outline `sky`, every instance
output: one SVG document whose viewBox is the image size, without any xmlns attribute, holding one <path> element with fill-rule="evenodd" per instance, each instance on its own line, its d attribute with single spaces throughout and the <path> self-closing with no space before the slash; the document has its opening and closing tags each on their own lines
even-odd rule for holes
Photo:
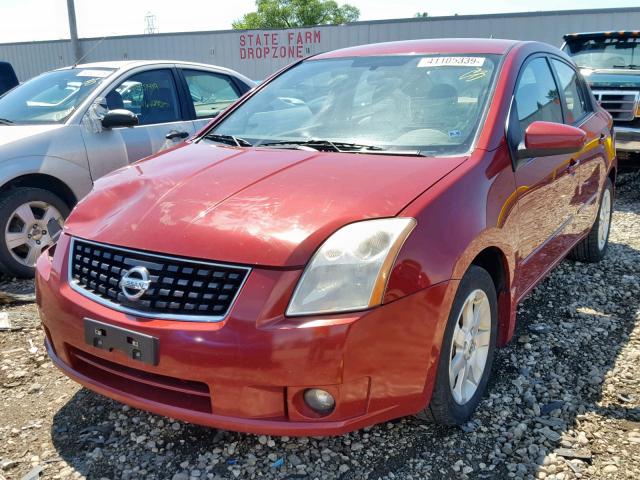
<svg viewBox="0 0 640 480">
<path fill-rule="evenodd" d="M 75 0 L 79 37 L 99 37 L 115 35 L 143 34 L 145 26 L 145 16 L 149 13 L 155 14 L 155 22 L 160 32 L 167 32 L 230 29 L 232 21 L 255 9 L 255 0 L 152 0 Z M 388 0 L 348 0 L 349 3 L 359 8 L 361 13 L 360 20 L 371 20 L 412 17 L 418 12 L 426 12 L 432 16 L 535 11 L 548 10 L 638 6 L 638 0 L 454 0 L 450 1 Z M 66 0 L 0 0 L 0 43 L 69 38 Z"/>
</svg>

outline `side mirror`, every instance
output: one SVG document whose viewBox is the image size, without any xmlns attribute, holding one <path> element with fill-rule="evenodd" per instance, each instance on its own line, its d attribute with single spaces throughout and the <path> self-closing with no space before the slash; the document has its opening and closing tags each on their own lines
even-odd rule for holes
<svg viewBox="0 0 640 480">
<path fill-rule="evenodd" d="M 584 146 L 586 142 L 586 133 L 581 129 L 568 125 L 551 122 L 540 121 L 536 121 L 529 125 L 525 132 L 524 140 L 517 150 L 517 159 L 558 155 L 575 153 L 581 150 Z"/>
<path fill-rule="evenodd" d="M 102 125 L 105 129 L 109 129 L 119 127 L 133 127 L 138 125 L 139 121 L 135 114 L 129 110 L 121 109 L 115 109 L 107 112 L 101 121 Z"/>
</svg>

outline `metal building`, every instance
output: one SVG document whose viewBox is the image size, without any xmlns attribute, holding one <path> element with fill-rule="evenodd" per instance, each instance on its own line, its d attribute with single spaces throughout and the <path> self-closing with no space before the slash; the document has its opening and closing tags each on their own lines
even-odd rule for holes
<svg viewBox="0 0 640 480">
<path fill-rule="evenodd" d="M 106 60 L 137 59 L 166 59 L 185 60 L 216 64 L 234 69 L 254 79 L 261 79 L 290 62 L 308 55 L 338 48 L 360 44 L 409 39 L 445 37 L 484 37 L 538 40 L 557 45 L 561 44 L 563 34 L 577 31 L 640 30 L 640 7 L 563 11 L 434 17 L 358 22 L 336 26 L 319 26 L 310 28 L 283 30 L 237 30 L 139 35 L 80 39 L 81 51 L 86 56 L 83 62 Z M 68 65 L 73 62 L 72 49 L 69 39 L 52 41 L 0 44 L 0 60 L 11 61 L 21 81 L 48 70 Z"/>
</svg>

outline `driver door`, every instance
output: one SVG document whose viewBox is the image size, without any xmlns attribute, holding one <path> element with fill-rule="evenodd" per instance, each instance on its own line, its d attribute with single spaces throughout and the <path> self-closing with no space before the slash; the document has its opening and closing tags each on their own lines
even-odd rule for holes
<svg viewBox="0 0 640 480">
<path fill-rule="evenodd" d="M 516 163 L 515 174 L 518 211 L 518 274 L 515 280 L 518 299 L 527 292 L 566 252 L 574 240 L 569 234 L 575 211 L 573 203 L 577 184 L 573 155 L 562 154 L 522 159 Z M 513 115 L 517 114 L 517 120 L 508 126 L 512 137 L 522 139 L 528 126 L 535 121 L 563 123 L 563 115 L 559 91 L 546 56 L 537 56 L 526 63 L 516 84 Z"/>
<path fill-rule="evenodd" d="M 173 71 L 169 68 L 159 68 L 136 72 L 117 83 L 105 96 L 107 110 L 124 109 L 132 111 L 139 119 L 139 126 L 107 129 L 95 132 L 85 127 L 82 131 L 92 176 L 94 180 L 118 168 L 134 162 L 177 144 L 195 132 L 193 124 L 182 111 Z"/>
</svg>

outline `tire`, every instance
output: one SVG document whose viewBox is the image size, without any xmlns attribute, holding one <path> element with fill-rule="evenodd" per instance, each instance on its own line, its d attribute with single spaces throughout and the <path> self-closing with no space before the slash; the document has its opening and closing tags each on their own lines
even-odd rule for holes
<svg viewBox="0 0 640 480">
<path fill-rule="evenodd" d="M 48 219 L 55 218 L 61 226 L 70 212 L 66 203 L 56 195 L 47 190 L 29 187 L 19 187 L 5 191 L 0 195 L 0 272 L 22 278 L 32 278 L 35 272 L 34 264 L 29 266 L 30 261 L 38 256 L 44 247 L 53 243 L 46 226 Z"/>
<path fill-rule="evenodd" d="M 436 423 L 450 426 L 463 424 L 471 418 L 484 393 L 491 372 L 497 333 L 497 297 L 493 280 L 486 270 L 473 264 L 465 274 L 456 293 L 443 338 L 438 365 L 435 385 L 430 404 L 418 416 Z M 480 322 L 482 337 L 473 337 L 473 342 L 464 341 L 464 347 L 460 348 L 460 341 L 454 345 L 454 336 L 460 340 L 460 324 L 466 323 L 463 312 L 469 301 L 479 304 Z M 465 353 L 470 353 L 470 358 L 464 361 L 470 365 L 478 359 L 475 355 L 481 355 L 486 352 L 486 360 L 479 379 L 468 377 L 471 384 L 477 379 L 477 386 L 468 390 L 455 388 L 466 384 L 463 369 L 450 378 L 450 367 L 456 358 L 466 358 Z M 467 350 L 467 344 L 478 342 L 477 350 L 474 346 Z M 460 393 L 467 392 L 466 398 L 460 398 Z M 472 376 L 474 375 L 473 368 L 469 367 Z M 485 308 L 489 309 L 488 315 Z"/>
<path fill-rule="evenodd" d="M 590 263 L 596 263 L 603 259 L 606 253 L 608 246 L 608 240 L 611 222 L 611 218 L 613 209 L 613 186 L 611 181 L 608 177 L 605 181 L 598 209 L 596 220 L 587 236 L 576 245 L 568 256 L 573 260 Z"/>
</svg>

